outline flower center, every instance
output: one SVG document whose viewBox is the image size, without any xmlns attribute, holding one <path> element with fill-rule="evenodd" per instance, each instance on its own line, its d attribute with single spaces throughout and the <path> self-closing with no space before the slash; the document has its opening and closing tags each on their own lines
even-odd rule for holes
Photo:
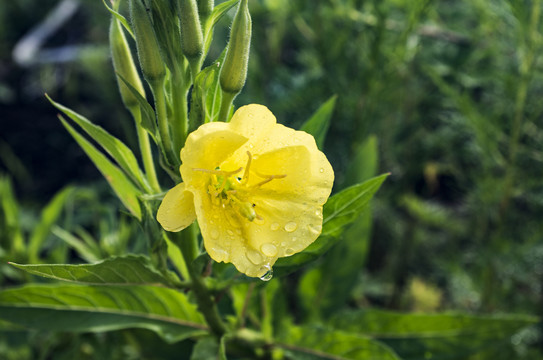
<svg viewBox="0 0 543 360">
<path fill-rule="evenodd" d="M 250 201 L 249 197 L 251 190 L 258 188 L 272 180 L 286 177 L 286 175 L 263 175 L 253 171 L 253 173 L 264 180 L 252 185 L 248 185 L 252 160 L 251 152 L 247 151 L 248 158 L 245 168 L 241 167 L 232 171 L 226 171 L 218 167 L 213 170 L 194 168 L 192 170 L 208 173 L 210 174 L 210 178 L 207 188 L 207 193 L 211 196 L 212 205 L 221 206 L 225 210 L 228 206 L 241 216 L 251 221 L 258 219 L 263 219 L 255 210 L 256 204 Z"/>
</svg>

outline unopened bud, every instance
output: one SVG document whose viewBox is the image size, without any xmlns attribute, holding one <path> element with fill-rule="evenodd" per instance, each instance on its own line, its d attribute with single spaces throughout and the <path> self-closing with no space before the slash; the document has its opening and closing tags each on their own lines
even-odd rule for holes
<svg viewBox="0 0 543 360">
<path fill-rule="evenodd" d="M 134 31 L 140 64 L 143 74 L 149 83 L 153 83 L 165 77 L 165 68 L 153 26 L 145 5 L 142 0 L 129 0 L 132 27 Z"/>
<path fill-rule="evenodd" d="M 114 16 L 112 18 L 109 35 L 112 58 L 115 71 L 117 73 L 121 76 L 144 97 L 145 97 L 144 89 L 136 68 L 128 43 L 119 21 Z M 122 100 L 126 107 L 130 108 L 138 105 L 138 102 L 131 90 L 127 88 L 126 84 L 118 79 L 119 90 L 121 95 Z"/>
<path fill-rule="evenodd" d="M 200 20 L 204 23 L 211 14 L 214 6 L 214 0 L 197 0 L 198 11 L 200 16 Z"/>
<path fill-rule="evenodd" d="M 185 56 L 189 59 L 200 58 L 203 52 L 203 37 L 197 5 L 195 0 L 178 0 L 178 8 L 180 21 L 181 35 L 181 48 Z"/>
<path fill-rule="evenodd" d="M 223 91 L 232 94 L 238 94 L 244 86 L 246 80 L 251 38 L 251 19 L 248 7 L 248 0 L 241 0 L 240 4 L 233 20 L 228 47 L 224 63 L 221 69 L 220 78 L 220 84 Z"/>
</svg>

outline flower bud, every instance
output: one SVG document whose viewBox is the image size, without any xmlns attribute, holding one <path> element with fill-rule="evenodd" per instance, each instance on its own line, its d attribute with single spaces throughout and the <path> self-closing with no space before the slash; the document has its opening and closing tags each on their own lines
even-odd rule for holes
<svg viewBox="0 0 543 360">
<path fill-rule="evenodd" d="M 112 18 L 109 35 L 112 59 L 115 72 L 120 75 L 144 97 L 145 97 L 144 89 L 136 68 L 131 52 L 124 33 L 118 20 L 114 16 Z M 134 95 L 123 82 L 118 79 L 119 89 L 123 103 L 128 108 L 130 108 L 138 105 L 138 102 Z"/>
<path fill-rule="evenodd" d="M 241 0 L 240 4 L 233 20 L 228 47 L 224 63 L 221 69 L 220 78 L 220 83 L 221 87 L 224 92 L 236 95 L 240 92 L 244 85 L 246 80 L 251 38 L 251 19 L 248 7 L 248 0 Z"/>
<path fill-rule="evenodd" d="M 178 9 L 180 21 L 181 33 L 181 48 L 185 56 L 189 59 L 200 58 L 203 52 L 203 37 L 196 0 L 178 0 Z"/>
<path fill-rule="evenodd" d="M 197 0 L 198 11 L 200 16 L 200 20 L 204 23 L 211 14 L 214 6 L 214 0 Z"/>
<path fill-rule="evenodd" d="M 153 83 L 164 78 L 165 74 L 165 68 L 153 26 L 145 5 L 142 0 L 130 0 L 130 14 L 132 26 L 136 40 L 137 49 L 141 68 L 144 76 L 149 83 Z"/>
</svg>

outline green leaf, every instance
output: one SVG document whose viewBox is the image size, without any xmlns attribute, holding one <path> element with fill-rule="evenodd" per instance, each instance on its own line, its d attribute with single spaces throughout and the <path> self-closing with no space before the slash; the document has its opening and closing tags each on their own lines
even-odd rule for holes
<svg viewBox="0 0 543 360">
<path fill-rule="evenodd" d="M 13 188 L 12 183 L 9 177 L 0 176 L 0 208 L 3 218 L 0 218 L 0 227 L 2 230 L 0 233 L 0 249 L 7 251 L 9 256 L 17 257 L 22 256 L 25 252 L 25 244 L 19 220 L 19 207 L 15 198 L 15 194 Z"/>
<path fill-rule="evenodd" d="M 210 16 L 207 20 L 205 25 L 204 34 L 204 55 L 207 54 L 212 41 L 213 35 L 213 28 L 222 17 L 232 8 L 240 1 L 238 0 L 228 0 L 216 6 L 213 10 Z"/>
<path fill-rule="evenodd" d="M 96 243 L 92 246 L 86 242 L 78 238 L 67 231 L 57 226 L 52 228 L 52 233 L 56 236 L 62 240 L 73 249 L 74 249 L 81 258 L 88 262 L 95 262 L 101 260 L 101 253 L 100 249 Z"/>
<path fill-rule="evenodd" d="M 323 229 L 320 237 L 303 251 L 292 256 L 278 259 L 274 267 L 274 271 L 276 275 L 282 275 L 289 273 L 302 266 L 318 258 L 337 242 L 345 227 L 355 221 L 358 217 L 368 206 L 371 199 L 389 174 L 384 174 L 343 190 L 339 193 L 332 196 L 324 206 L 323 213 L 324 218 L 323 223 Z"/>
<path fill-rule="evenodd" d="M 323 214 L 324 218 L 322 235 L 335 237 L 340 236 L 346 226 L 354 221 L 368 206 L 369 202 L 380 187 L 389 174 L 383 174 L 356 185 L 351 186 L 330 198 L 324 207 Z"/>
<path fill-rule="evenodd" d="M 121 201 L 134 216 L 141 220 L 141 209 L 138 197 L 141 193 L 119 168 L 113 164 L 110 160 L 85 139 L 70 126 L 66 120 L 59 116 L 62 123 L 97 167 L 99 170 L 109 183 Z"/>
<path fill-rule="evenodd" d="M 331 117 L 334 110 L 337 98 L 337 95 L 335 95 L 330 98 L 318 108 L 315 112 L 303 125 L 300 130 L 304 131 L 314 136 L 316 142 L 319 149 L 323 148 L 327 132 L 330 125 Z"/>
<path fill-rule="evenodd" d="M 433 359 L 465 360 L 480 352 L 485 352 L 489 346 L 495 349 L 503 345 L 508 346 L 511 342 L 510 337 L 527 326 L 537 323 L 539 318 L 520 315 L 497 316 L 477 316 L 458 314 L 406 314 L 376 310 L 361 310 L 357 311 L 348 311 L 337 315 L 331 320 L 330 325 L 337 329 L 350 332 L 354 332 L 378 339 L 393 348 L 404 360 L 419 359 L 423 356 L 427 356 Z"/>
<path fill-rule="evenodd" d="M 136 158 L 131 150 L 121 141 L 107 132 L 101 127 L 93 124 L 89 120 L 66 107 L 58 103 L 54 102 L 51 98 L 46 95 L 47 99 L 59 110 L 65 114 L 76 123 L 94 140 L 103 147 L 103 148 L 132 179 L 144 189 L 149 189 L 149 185 L 147 184 Z"/>
<path fill-rule="evenodd" d="M 204 360 L 217 359 L 220 350 L 219 345 L 215 337 L 205 337 L 198 340 L 194 346 L 193 351 L 191 355 L 190 360 Z"/>
<path fill-rule="evenodd" d="M 156 115 L 153 109 L 146 99 L 141 95 L 137 89 L 133 86 L 121 75 L 118 72 L 117 75 L 119 78 L 126 86 L 136 99 L 139 105 L 141 113 L 140 121 L 139 125 L 140 125 L 150 134 L 156 144 L 157 142 L 157 134 Z"/>
<path fill-rule="evenodd" d="M 30 238 L 27 251 L 30 262 L 39 262 L 39 253 L 45 240 L 50 233 L 53 225 L 58 219 L 66 202 L 74 190 L 72 187 L 66 187 L 58 193 L 53 198 L 42 211 L 40 221 L 34 229 Z"/>
<path fill-rule="evenodd" d="M 106 0 L 103 0 L 104 5 L 107 9 L 123 26 L 131 36 L 134 40 L 136 38 L 135 37 L 131 27 L 125 17 L 115 10 L 111 8 L 107 5 Z M 116 2 L 120 4 L 120 1 Z"/>
<path fill-rule="evenodd" d="M 179 341 L 188 337 L 206 334 L 207 330 L 203 317 L 198 312 L 195 305 L 191 304 L 183 293 L 165 287 L 143 286 L 73 285 L 62 284 L 58 285 L 30 285 L 0 292 L 0 318 L 26 327 L 49 331 L 68 331 L 72 332 L 107 331 L 137 327 L 153 330 L 170 342 Z"/>
<path fill-rule="evenodd" d="M 164 286 L 168 287 L 172 284 L 155 269 L 152 266 L 149 258 L 139 255 L 129 255 L 121 257 L 114 257 L 95 264 L 70 265 L 66 264 L 30 265 L 25 265 L 10 263 L 12 265 L 31 274 L 40 276 L 52 279 L 76 283 L 110 285 L 114 284 L 135 285 L 147 285 Z"/>
<path fill-rule="evenodd" d="M 361 360 L 399 360 L 400 358 L 389 348 L 379 342 L 363 336 L 330 329 L 311 327 L 305 327 L 289 326 L 287 332 L 280 337 L 277 345 L 291 354 L 293 359 L 335 359 L 340 360 L 344 359 Z"/>
</svg>

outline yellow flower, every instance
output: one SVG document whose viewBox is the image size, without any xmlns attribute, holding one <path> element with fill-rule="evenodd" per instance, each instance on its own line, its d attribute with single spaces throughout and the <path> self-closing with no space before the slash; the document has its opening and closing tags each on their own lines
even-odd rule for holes
<svg viewBox="0 0 543 360">
<path fill-rule="evenodd" d="M 252 104 L 237 110 L 230 123 L 216 122 L 205 124 L 189 135 L 181 154 L 182 163 L 180 170 L 183 182 L 169 191 L 164 198 L 158 211 L 157 218 L 163 228 L 169 231 L 179 231 L 187 227 L 197 218 L 208 254 L 217 262 L 232 262 L 240 272 L 253 277 L 260 277 L 267 273 L 279 257 L 286 257 L 302 251 L 320 235 L 323 221 L 322 208 L 330 194 L 334 178 L 333 170 L 325 155 L 319 151 L 312 136 L 302 131 L 297 131 L 276 123 L 275 117 L 265 106 Z"/>
</svg>

